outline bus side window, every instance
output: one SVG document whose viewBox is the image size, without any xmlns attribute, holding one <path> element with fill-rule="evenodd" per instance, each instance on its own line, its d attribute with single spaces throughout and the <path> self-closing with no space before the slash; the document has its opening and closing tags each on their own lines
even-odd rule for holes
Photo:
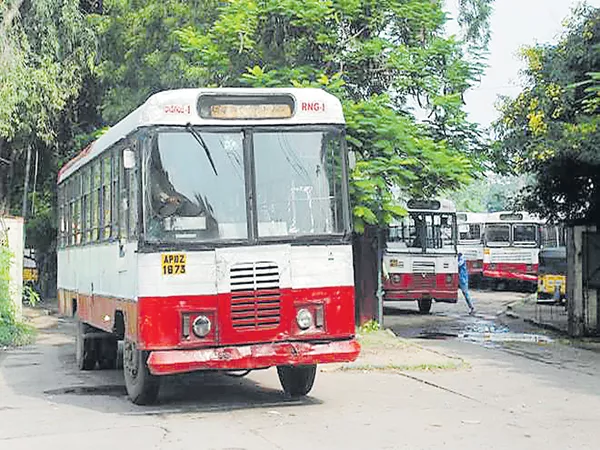
<svg viewBox="0 0 600 450">
<path fill-rule="evenodd" d="M 137 237 L 138 227 L 137 229 L 138 218 L 138 214 L 137 175 L 138 171 L 137 166 L 132 169 L 128 169 L 128 181 L 129 195 L 128 199 L 129 207 L 128 232 L 130 238 L 134 238 Z"/>
<path fill-rule="evenodd" d="M 121 154 L 119 148 L 114 148 L 111 153 L 111 165 L 112 169 L 111 190 L 111 238 L 115 239 L 119 238 L 120 217 L 119 198 L 120 188 L 119 181 L 121 172 L 120 169 L 120 159 L 119 155 Z"/>
</svg>

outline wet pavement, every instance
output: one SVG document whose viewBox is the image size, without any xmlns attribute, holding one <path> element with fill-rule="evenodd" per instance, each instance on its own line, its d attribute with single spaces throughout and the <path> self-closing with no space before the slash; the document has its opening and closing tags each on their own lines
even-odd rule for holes
<svg viewBox="0 0 600 450">
<path fill-rule="evenodd" d="M 528 293 L 509 291 L 494 291 L 472 290 L 471 294 L 475 302 L 476 310 L 475 315 L 469 315 L 468 310 L 463 298 L 459 297 L 459 302 L 455 304 L 439 303 L 434 304 L 430 314 L 423 315 L 418 312 L 416 302 L 386 302 L 384 309 L 384 327 L 389 328 L 398 336 L 405 338 L 431 340 L 438 340 L 457 339 L 485 344 L 507 342 L 552 342 L 554 334 L 550 332 L 539 328 L 518 318 L 512 317 L 506 313 L 511 304 L 524 300 L 533 295 Z"/>
</svg>

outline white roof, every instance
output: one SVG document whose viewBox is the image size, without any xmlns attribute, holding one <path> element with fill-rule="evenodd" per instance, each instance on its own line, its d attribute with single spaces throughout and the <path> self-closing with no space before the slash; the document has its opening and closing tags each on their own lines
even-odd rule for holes
<svg viewBox="0 0 600 450">
<path fill-rule="evenodd" d="M 58 179 L 59 183 L 88 162 L 119 141 L 125 138 L 139 128 L 156 125 L 177 126 L 194 125 L 215 126 L 288 125 L 345 124 L 341 103 L 336 97 L 320 89 L 308 88 L 216 88 L 214 89 L 184 89 L 165 91 L 152 95 L 146 102 L 111 128 L 97 140 L 84 149 L 79 155 L 67 163 L 59 172 Z M 212 119 L 200 118 L 197 107 L 200 95 L 239 96 L 251 96 L 288 95 L 295 100 L 294 112 L 291 118 L 275 119 Z"/>
<path fill-rule="evenodd" d="M 471 223 L 478 224 L 485 223 L 489 213 L 481 213 L 467 212 L 461 211 L 463 212 L 457 212 L 457 221 L 461 223 Z M 466 220 L 462 219 L 466 216 Z"/>
<path fill-rule="evenodd" d="M 456 208 L 454 203 L 450 200 L 446 199 L 441 199 L 435 198 L 437 199 L 425 200 L 426 201 L 435 201 L 439 202 L 440 206 L 438 209 L 424 208 L 413 208 L 407 207 L 407 211 L 412 212 L 420 212 L 443 213 L 452 213 L 456 212 Z"/>
<path fill-rule="evenodd" d="M 520 222 L 527 223 L 543 223 L 539 216 L 523 211 L 500 211 L 502 212 L 489 213 L 485 223 L 516 223 Z M 514 216 L 521 216 L 522 218 L 517 218 Z"/>
</svg>

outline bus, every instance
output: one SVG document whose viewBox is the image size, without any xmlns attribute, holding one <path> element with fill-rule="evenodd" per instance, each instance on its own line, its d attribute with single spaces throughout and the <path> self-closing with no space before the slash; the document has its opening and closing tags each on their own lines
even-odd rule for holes
<svg viewBox="0 0 600 450">
<path fill-rule="evenodd" d="M 566 294 L 567 259 L 566 250 L 566 235 L 564 226 L 560 224 L 547 223 L 542 227 L 541 248 L 539 256 L 538 287 L 537 293 L 538 301 L 550 299 L 555 302 L 564 301 Z"/>
<path fill-rule="evenodd" d="M 487 213 L 457 212 L 458 236 L 458 250 L 465 257 L 468 271 L 470 277 L 478 278 L 481 277 L 483 270 L 483 231 L 487 216 Z"/>
<path fill-rule="evenodd" d="M 384 301 L 417 301 L 420 313 L 425 314 L 430 312 L 433 300 L 438 302 L 457 303 L 458 293 L 457 228 L 455 204 L 448 200 L 413 200 L 407 202 L 407 216 L 389 227 L 386 246 L 383 256 L 383 283 Z"/>
<path fill-rule="evenodd" d="M 276 367 L 283 390 L 289 396 L 306 396 L 314 384 L 317 363 L 355 361 L 361 349 L 355 338 L 353 265 L 348 180 L 348 163 L 342 107 L 338 99 L 318 89 L 280 89 L 220 88 L 171 90 L 157 93 L 100 137 L 61 169 L 58 176 L 59 227 L 58 278 L 60 313 L 77 318 L 76 359 L 79 370 L 116 368 L 118 341 L 123 340 L 123 372 L 128 395 L 133 404 L 151 404 L 158 398 L 161 376 L 205 370 L 236 372 Z"/>
<path fill-rule="evenodd" d="M 524 212 L 517 212 L 504 211 L 489 214 L 485 225 L 484 236 L 484 249 L 483 272 L 484 279 L 499 284 L 509 282 L 521 284 L 533 288 L 537 285 L 537 279 L 539 258 L 541 226 L 542 222 L 537 216 Z"/>
</svg>

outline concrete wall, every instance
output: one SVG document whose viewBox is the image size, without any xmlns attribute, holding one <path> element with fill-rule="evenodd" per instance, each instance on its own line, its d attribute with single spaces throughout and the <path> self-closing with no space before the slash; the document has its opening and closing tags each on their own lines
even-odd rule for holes
<svg viewBox="0 0 600 450">
<path fill-rule="evenodd" d="M 0 217 L 0 234 L 6 234 L 8 241 L 8 245 L 14 256 L 10 272 L 12 297 L 19 318 L 22 313 L 22 297 L 23 275 L 23 260 L 24 232 L 24 223 L 22 218 L 18 217 Z"/>
<path fill-rule="evenodd" d="M 584 233 L 592 233 L 597 232 L 596 226 L 576 226 L 567 228 L 567 256 L 568 266 L 567 277 L 568 321 L 568 330 L 570 335 L 575 337 L 595 335 L 600 335 L 599 310 L 600 306 L 598 290 L 589 288 L 586 283 L 584 269 Z"/>
</svg>

